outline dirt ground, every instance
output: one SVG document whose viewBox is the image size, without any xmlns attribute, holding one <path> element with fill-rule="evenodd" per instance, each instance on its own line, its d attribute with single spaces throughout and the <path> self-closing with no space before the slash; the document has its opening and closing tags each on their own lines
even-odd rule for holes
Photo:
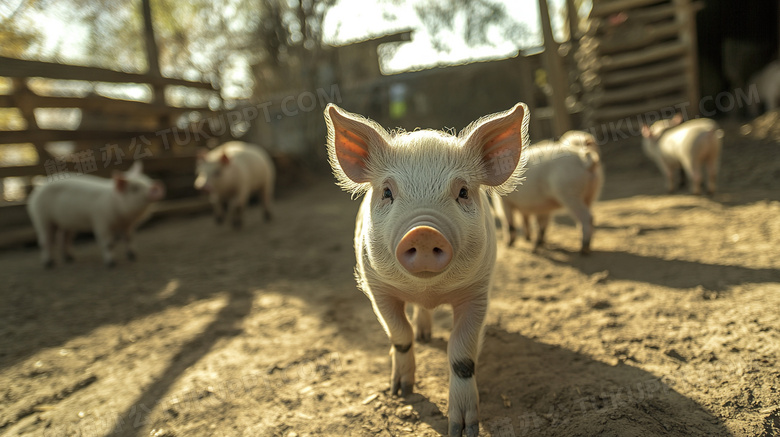
<svg viewBox="0 0 780 437">
<path fill-rule="evenodd" d="M 358 203 L 337 189 L 331 178 L 322 177 L 317 184 L 279 199 L 275 222 L 263 223 L 260 209 L 250 209 L 243 232 L 218 227 L 205 215 L 152 222 L 138 233 L 139 261 L 105 269 L 93 242 L 76 245 L 76 263 L 43 271 L 35 248 L 0 252 L 0 435 L 13 436 L 431 436 L 446 434 L 448 368 L 445 351 L 452 317 L 448 307 L 436 311 L 433 342 L 415 346 L 418 359 L 416 394 L 407 399 L 389 398 L 389 344 L 365 297 L 354 287 L 351 236 Z M 483 436 L 780 436 L 780 145 L 744 138 L 736 126 L 727 132 L 720 193 L 712 198 L 664 193 L 660 174 L 640 153 L 637 138 L 603 146 L 608 182 L 595 211 L 597 228 L 590 257 L 577 254 L 579 236 L 573 221 L 562 213 L 551 226 L 548 246 L 534 255 L 525 241 L 500 252 L 484 344 L 477 369 Z"/>
</svg>

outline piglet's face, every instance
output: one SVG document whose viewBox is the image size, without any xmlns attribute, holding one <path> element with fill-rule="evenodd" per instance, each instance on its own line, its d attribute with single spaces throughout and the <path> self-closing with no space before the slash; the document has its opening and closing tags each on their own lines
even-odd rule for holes
<svg viewBox="0 0 780 437">
<path fill-rule="evenodd" d="M 229 172 L 228 166 L 230 165 L 231 160 L 227 155 L 223 154 L 216 160 L 210 158 L 207 154 L 203 153 L 198 156 L 196 172 L 197 176 L 194 185 L 195 188 L 206 192 L 211 192 L 218 189 L 224 184 Z"/>
<path fill-rule="evenodd" d="M 162 183 L 151 179 L 142 173 L 142 168 L 139 160 L 126 172 L 116 172 L 113 177 L 115 190 L 122 206 L 125 211 L 135 211 L 142 210 L 151 203 L 163 199 L 165 195 L 165 189 Z"/>
<path fill-rule="evenodd" d="M 438 131 L 427 130 L 390 134 L 374 122 L 331 105 L 326 110 L 329 133 L 328 143 L 331 165 L 341 186 L 355 194 L 365 193 L 370 203 L 370 215 L 363 218 L 369 242 L 366 249 L 375 269 L 385 280 L 399 282 L 426 282 L 463 280 L 488 250 L 486 220 L 490 216 L 484 190 L 512 191 L 517 183 L 522 167 L 521 154 L 527 139 L 527 108 L 521 103 L 510 110 L 481 119 L 456 136 Z"/>
</svg>

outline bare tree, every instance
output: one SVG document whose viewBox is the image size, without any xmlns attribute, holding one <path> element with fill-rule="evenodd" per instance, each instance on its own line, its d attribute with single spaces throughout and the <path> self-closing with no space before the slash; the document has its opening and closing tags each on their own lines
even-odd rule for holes
<svg viewBox="0 0 780 437">
<path fill-rule="evenodd" d="M 456 31 L 459 23 L 463 23 L 463 29 L 461 34 L 462 42 L 469 46 L 475 46 L 494 45 L 489 36 L 492 29 L 496 29 L 504 40 L 516 41 L 519 48 L 530 36 L 530 32 L 525 24 L 517 20 L 507 12 L 504 4 L 495 0 L 438 0 L 417 4 L 414 8 L 421 21 L 426 27 L 433 38 L 432 43 L 434 47 L 441 52 L 449 52 L 454 48 L 447 36 Z"/>
</svg>

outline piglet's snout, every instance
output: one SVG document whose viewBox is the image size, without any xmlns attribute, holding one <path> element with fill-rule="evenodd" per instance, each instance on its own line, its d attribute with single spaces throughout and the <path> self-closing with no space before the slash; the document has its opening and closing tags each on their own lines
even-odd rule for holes
<svg viewBox="0 0 780 437">
<path fill-rule="evenodd" d="M 453 257 L 453 248 L 444 235 L 437 230 L 429 226 L 417 226 L 408 231 L 399 242 L 396 249 L 396 257 L 402 266 L 413 275 L 425 277 L 440 273 L 446 269 Z"/>
</svg>

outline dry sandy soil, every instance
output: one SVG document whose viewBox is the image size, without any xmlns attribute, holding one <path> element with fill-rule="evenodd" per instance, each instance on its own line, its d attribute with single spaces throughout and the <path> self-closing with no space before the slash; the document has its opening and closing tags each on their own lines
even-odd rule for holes
<svg viewBox="0 0 780 437">
<path fill-rule="evenodd" d="M 35 249 L 0 252 L 0 434 L 12 436 L 363 436 L 446 435 L 447 379 L 446 345 L 452 320 L 448 307 L 436 310 L 433 342 L 416 346 L 418 361 L 416 394 L 407 399 L 389 398 L 389 344 L 365 297 L 353 286 L 351 236 L 357 204 L 324 176 L 308 190 L 298 190 L 279 200 L 276 222 L 263 223 L 260 209 L 250 209 L 243 232 L 217 227 L 207 215 L 152 222 L 138 234 L 140 260 L 105 270 L 93 242 L 76 245 L 76 263 L 43 271 Z M 636 139 L 604 146 L 608 183 L 595 211 L 597 226 L 591 257 L 578 256 L 578 231 L 566 214 L 555 217 L 547 247 L 534 254 L 526 242 L 501 251 L 485 339 L 477 368 L 483 436 L 780 436 L 780 146 L 739 137 L 736 126 L 727 133 L 720 193 L 713 198 L 664 193 L 660 173 L 641 156 Z"/>
</svg>

